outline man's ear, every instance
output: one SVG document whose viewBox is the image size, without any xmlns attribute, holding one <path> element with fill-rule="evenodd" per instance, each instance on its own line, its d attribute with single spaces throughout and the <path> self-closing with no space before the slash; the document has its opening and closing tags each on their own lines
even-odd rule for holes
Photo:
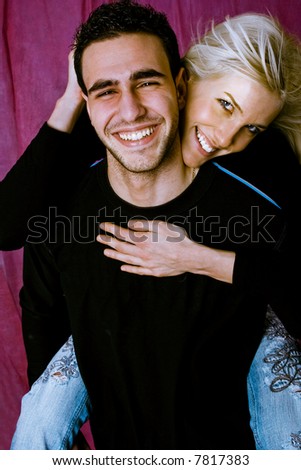
<svg viewBox="0 0 301 470">
<path fill-rule="evenodd" d="M 181 67 L 175 81 L 177 90 L 177 96 L 179 108 L 181 111 L 185 106 L 186 102 L 187 84 L 187 77 L 185 69 Z"/>
<path fill-rule="evenodd" d="M 90 112 L 88 98 L 88 97 L 83 91 L 81 92 L 83 99 L 84 99 L 86 103 L 86 108 L 89 116 L 91 119 Z"/>
</svg>

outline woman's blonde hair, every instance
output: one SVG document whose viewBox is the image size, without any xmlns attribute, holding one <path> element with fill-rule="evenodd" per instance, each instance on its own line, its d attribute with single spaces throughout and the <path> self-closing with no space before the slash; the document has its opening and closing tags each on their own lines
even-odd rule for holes
<svg viewBox="0 0 301 470">
<path fill-rule="evenodd" d="M 271 16 L 262 14 L 254 14 L 250 13 L 226 18 L 223 22 L 216 25 L 212 23 L 211 28 L 190 47 L 183 60 L 189 79 L 198 80 L 211 77 L 219 77 L 229 73 L 239 73 L 260 83 L 268 89 L 278 94 L 284 103 L 279 114 L 272 124 L 279 129 L 286 135 L 294 150 L 301 160 L 301 41 L 293 35 L 285 31 L 277 20 Z"/>
</svg>

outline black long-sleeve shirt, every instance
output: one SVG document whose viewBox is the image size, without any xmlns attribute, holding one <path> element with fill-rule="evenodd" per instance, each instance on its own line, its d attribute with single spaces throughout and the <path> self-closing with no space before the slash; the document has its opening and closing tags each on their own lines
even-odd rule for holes
<svg viewBox="0 0 301 470">
<path fill-rule="evenodd" d="M 88 170 L 90 164 L 104 156 L 104 150 L 89 122 L 86 112 L 84 112 L 71 135 L 52 129 L 46 123 L 18 161 L 0 184 L 0 249 L 5 250 L 17 249 L 23 246 L 28 236 L 33 236 L 32 231 L 37 216 L 49 217 L 49 207 L 56 208 L 59 215 L 64 213 L 80 181 Z M 286 140 L 279 132 L 270 129 L 258 137 L 241 153 L 219 157 L 215 161 L 225 169 L 256 187 L 270 197 L 281 207 L 290 231 L 290 245 L 284 253 L 263 256 L 258 250 L 236 248 L 236 257 L 233 282 L 236 287 L 243 287 L 249 283 L 257 283 L 258 289 L 265 285 L 268 292 L 279 292 L 278 300 L 274 298 L 274 310 L 290 309 L 290 297 L 299 291 L 299 277 L 294 273 L 300 262 L 300 245 L 301 167 Z M 283 288 L 287 283 L 287 291 Z"/>
<path fill-rule="evenodd" d="M 106 258 L 95 239 L 100 221 L 108 220 L 125 225 L 132 217 L 159 218 L 182 224 L 194 240 L 217 248 L 234 250 L 238 245 L 243 249 L 271 253 L 280 251 L 285 241 L 285 224 L 281 209 L 258 193 L 210 163 L 203 165 L 193 183 L 177 198 L 158 207 L 138 208 L 120 199 L 113 191 L 108 181 L 106 163 L 102 162 L 90 170 L 77 195 L 65 226 L 58 227 L 58 238 L 54 243 L 28 244 L 25 250 L 29 256 L 24 265 L 24 286 L 21 298 L 25 323 L 29 317 L 40 318 L 38 336 L 45 339 L 33 352 L 36 357 L 46 348 L 50 327 L 60 330 L 65 318 L 69 319 L 79 366 L 92 403 L 91 425 L 96 448 L 116 449 L 253 449 L 254 445 L 249 423 L 246 383 L 248 371 L 262 335 L 268 298 L 265 289 L 259 290 L 253 282 L 237 287 L 204 276 L 189 274 L 166 278 L 131 275 L 120 271 L 120 263 Z M 293 314 L 283 311 L 280 316 L 285 326 L 288 318 L 291 333 L 301 335 L 301 324 L 298 310 L 293 309 Z"/>
<path fill-rule="evenodd" d="M 0 250 L 14 250 L 23 247 L 29 233 L 28 224 L 31 218 L 40 215 L 48 215 L 49 207 L 57 207 L 63 211 L 90 164 L 104 156 L 104 149 L 89 122 L 85 111 L 83 113 L 71 134 L 61 132 L 51 128 L 45 123 L 22 155 L 0 183 Z"/>
<path fill-rule="evenodd" d="M 233 289 L 242 294 L 248 291 L 272 304 L 291 333 L 296 336 L 301 336 L 301 332 L 296 317 L 298 298 L 298 279 L 291 275 L 292 266 L 298 259 L 300 204 L 300 167 L 284 138 L 270 131 L 258 137 L 243 153 L 219 158 L 218 164 L 256 186 L 271 197 L 282 208 L 276 216 L 285 219 L 289 229 L 289 248 L 279 239 L 279 249 L 267 250 L 245 244 L 225 244 L 224 248 L 237 251 L 233 286 L 187 274 L 193 285 L 200 283 L 197 296 L 202 296 L 204 291 L 203 282 L 214 287 L 208 297 L 209 303 L 220 298 L 220 310 L 223 311 L 228 294 Z M 0 248 L 5 249 L 14 249 L 23 245 L 28 235 L 32 236 L 27 220 L 38 215 L 49 216 L 49 206 L 56 206 L 64 213 L 90 163 L 102 156 L 100 148 L 95 143 L 95 136 L 86 132 L 70 135 L 53 130 L 45 124 L 25 153 L 0 185 L 0 212 L 2 223 L 0 230 Z M 90 267 L 83 258 L 71 270 L 72 276 L 78 271 L 74 284 L 80 286 L 76 295 L 66 296 L 65 285 L 58 276 L 60 269 L 57 265 L 61 258 L 57 258 L 43 246 L 28 244 L 25 253 L 25 287 L 20 295 L 25 316 L 25 340 L 28 350 L 30 367 L 34 376 L 40 373 L 56 349 L 72 330 L 80 356 L 79 362 L 90 394 L 95 397 L 96 390 L 93 385 L 91 367 L 98 356 L 99 324 L 91 328 L 95 319 L 95 297 L 82 313 L 89 316 L 87 334 L 81 335 L 88 324 L 77 316 L 79 306 L 84 304 L 80 298 L 87 280 Z M 226 362 L 234 365 L 238 354 L 250 360 L 262 331 L 263 309 L 253 299 L 247 306 L 248 313 L 241 307 L 238 317 L 235 313 L 227 328 L 208 336 L 204 353 L 209 360 L 203 364 L 203 381 L 212 367 L 218 366 L 215 344 L 223 351 L 233 344 Z M 223 196 L 217 201 L 215 191 L 210 192 L 212 199 L 206 209 L 212 216 L 217 208 L 221 209 L 239 201 L 246 210 L 246 182 L 240 182 L 242 190 L 233 198 L 232 187 L 238 184 L 236 178 L 219 169 L 222 179 Z M 146 447 L 155 445 L 152 435 L 152 431 L 138 439 L 139 430 L 143 423 L 135 423 L 136 411 L 132 417 L 123 411 L 122 424 L 118 441 L 111 433 L 108 442 L 109 446 L 124 442 L 123 429 L 132 429 L 128 436 L 129 442 L 137 442 L 137 446 Z M 97 273 L 92 284 L 96 292 L 111 292 L 110 299 L 119 299 L 110 271 L 101 269 L 102 264 L 92 267 Z M 158 293 L 152 292 L 156 299 L 160 299 L 161 285 L 166 284 L 168 288 L 162 305 L 152 306 L 152 301 L 147 308 L 149 321 L 153 312 L 166 312 L 169 295 L 172 300 L 179 287 L 171 279 L 162 281 L 153 279 L 147 283 L 160 286 Z M 170 403 L 161 442 L 172 446 L 173 439 L 184 441 L 186 437 L 172 431 L 169 442 L 165 440 L 170 428 L 171 407 L 177 403 L 174 396 Z M 144 279 L 130 275 L 132 285 L 129 290 L 139 294 L 139 312 L 143 311 L 144 297 L 138 293 L 145 292 Z M 177 335 L 186 324 L 180 314 L 176 331 L 167 329 L 168 323 L 165 318 L 161 342 L 171 334 L 178 344 Z M 176 311 L 185 300 L 188 308 L 196 294 L 196 290 L 183 296 L 181 288 L 177 297 Z M 111 330 L 123 335 L 124 331 L 114 327 L 122 320 L 116 309 L 113 317 L 118 322 L 102 332 L 105 340 Z M 118 387 L 100 390 L 103 394 L 117 393 L 122 384 L 122 395 L 130 384 L 119 383 Z M 103 251 L 96 242 L 91 249 L 92 258 L 97 260 Z M 192 339 L 199 326 L 203 332 L 203 324 L 197 325 L 194 320 L 190 323 Z M 113 278 L 126 275 L 119 273 L 118 263 L 112 262 Z M 95 353 L 87 354 L 84 349 L 90 347 L 90 333 Z M 108 409 L 119 409 L 124 398 L 118 403 L 112 402 Z M 105 384 L 111 365 L 104 364 Z M 250 324 L 252 333 L 246 343 L 243 331 L 247 330 L 248 338 Z M 260 319 L 253 331 L 252 315 Z M 106 358 L 112 356 L 108 349 L 101 352 Z M 181 415 L 178 422 L 189 428 L 192 424 L 183 422 Z M 102 440 L 102 430 L 97 427 L 95 433 Z M 234 405 L 231 397 L 229 408 L 231 417 Z M 150 349 L 148 353 L 151 361 L 155 352 Z M 199 178 L 211 164 L 201 169 Z M 212 311 L 218 316 L 217 303 Z M 191 397 L 184 394 L 182 398 L 189 401 Z M 169 399 L 167 393 L 160 406 L 164 406 L 164 400 Z M 134 296 L 129 304 L 135 306 Z M 134 353 L 134 363 L 128 367 L 136 368 Z M 112 415 L 108 414 L 106 419 L 110 422 Z M 136 389 L 133 395 L 137 398 L 139 394 Z M 191 379 L 183 375 L 184 382 Z M 128 291 L 124 290 L 122 296 L 127 296 Z M 247 361 L 242 368 L 247 371 Z M 246 413 L 245 402 L 242 417 Z M 185 346 L 179 341 L 180 349 Z M 94 398 L 97 414 L 98 405 Z M 216 382 L 216 388 L 223 382 Z M 120 367 L 115 362 L 113 368 Z M 200 413 L 197 419 L 203 420 Z M 195 433 L 196 422 L 192 427 Z M 272 203 L 270 207 L 277 211 Z M 199 241 L 206 243 L 206 238 Z M 155 393 L 151 386 L 150 393 Z M 239 387 L 245 386 L 240 382 Z"/>
<path fill-rule="evenodd" d="M 0 183 L 0 250 L 7 250 L 17 249 L 23 247 L 28 235 L 28 222 L 32 216 L 48 214 L 50 206 L 57 206 L 63 209 L 91 163 L 105 156 L 105 151 L 89 122 L 88 116 L 84 110 L 71 135 L 51 128 L 45 124 L 17 162 Z M 286 140 L 279 132 L 270 129 L 257 137 L 243 152 L 218 158 L 216 161 L 224 167 L 232 171 L 273 198 L 294 221 L 300 217 L 301 198 L 300 179 L 301 167 Z"/>
</svg>

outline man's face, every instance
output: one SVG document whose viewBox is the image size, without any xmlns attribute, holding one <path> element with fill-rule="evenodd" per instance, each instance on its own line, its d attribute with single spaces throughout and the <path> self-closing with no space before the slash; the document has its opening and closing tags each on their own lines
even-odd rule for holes
<svg viewBox="0 0 301 470">
<path fill-rule="evenodd" d="M 179 106 L 183 106 L 182 97 L 178 97 L 176 85 L 172 77 L 167 56 L 159 39 L 155 36 L 144 34 L 124 34 L 119 37 L 93 43 L 84 51 L 82 60 L 83 78 L 89 94 L 86 98 L 88 112 L 92 123 L 99 137 L 107 147 L 108 157 L 113 156 L 123 167 L 132 172 L 150 171 L 158 167 L 163 160 L 174 151 L 174 146 L 179 141 L 178 130 Z M 177 83 L 182 80 L 180 72 Z"/>
</svg>

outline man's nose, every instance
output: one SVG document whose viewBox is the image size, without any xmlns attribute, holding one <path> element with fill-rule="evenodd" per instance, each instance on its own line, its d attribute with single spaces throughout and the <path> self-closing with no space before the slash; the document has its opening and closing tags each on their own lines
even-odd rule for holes
<svg viewBox="0 0 301 470">
<path fill-rule="evenodd" d="M 139 117 L 143 116 L 145 113 L 145 108 L 138 95 L 133 91 L 124 92 L 120 98 L 119 105 L 119 113 L 121 118 L 128 122 L 133 122 Z"/>
</svg>

